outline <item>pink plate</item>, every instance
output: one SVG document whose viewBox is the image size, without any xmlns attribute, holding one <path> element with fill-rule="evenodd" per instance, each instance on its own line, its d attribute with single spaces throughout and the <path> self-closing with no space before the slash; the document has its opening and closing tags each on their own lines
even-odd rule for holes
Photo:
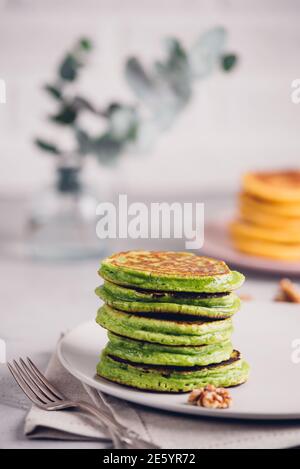
<svg viewBox="0 0 300 469">
<path fill-rule="evenodd" d="M 221 219 L 221 220 L 214 222 L 207 222 L 205 230 L 205 241 L 204 246 L 201 250 L 201 254 L 221 259 L 230 264 L 246 269 L 277 274 L 300 276 L 300 262 L 280 261 L 248 255 L 240 252 L 235 249 L 230 239 L 227 228 L 228 224 L 228 220 Z"/>
</svg>

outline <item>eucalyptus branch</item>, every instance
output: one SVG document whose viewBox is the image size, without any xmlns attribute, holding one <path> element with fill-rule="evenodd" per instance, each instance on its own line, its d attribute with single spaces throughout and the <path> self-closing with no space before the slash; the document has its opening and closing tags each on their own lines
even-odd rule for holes
<svg viewBox="0 0 300 469">
<path fill-rule="evenodd" d="M 114 162 L 117 156 L 131 147 L 143 148 L 152 144 L 162 131 L 170 127 L 178 116 L 186 107 L 193 97 L 194 86 L 195 82 L 208 77 L 218 69 L 228 73 L 236 66 L 237 56 L 232 53 L 225 53 L 224 48 L 227 34 L 224 28 L 215 28 L 202 35 L 188 51 L 177 38 L 170 38 L 165 41 L 166 53 L 164 59 L 155 61 L 151 69 L 147 71 L 136 57 L 130 57 L 126 62 L 124 72 L 128 84 L 138 100 L 138 105 L 130 105 L 119 102 L 112 102 L 104 109 L 80 95 L 68 94 L 69 86 L 79 79 L 82 69 L 86 66 L 92 47 L 91 41 L 86 38 L 81 38 L 65 56 L 59 65 L 54 82 L 46 84 L 44 88 L 50 97 L 57 102 L 57 113 L 48 116 L 49 120 L 62 127 L 69 127 L 74 133 L 76 144 L 73 150 L 75 154 L 80 156 L 93 155 L 102 163 L 108 164 Z M 83 112 L 92 113 L 95 117 L 105 121 L 106 130 L 95 137 L 79 126 L 78 119 Z M 41 149 L 58 157 L 64 158 L 68 153 L 53 143 L 37 137 L 35 144 Z M 147 113 L 143 113 L 143 108 L 147 109 Z"/>
</svg>

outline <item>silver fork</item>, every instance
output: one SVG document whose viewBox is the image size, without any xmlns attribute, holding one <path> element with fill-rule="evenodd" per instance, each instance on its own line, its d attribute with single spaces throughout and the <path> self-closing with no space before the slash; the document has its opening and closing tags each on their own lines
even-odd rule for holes
<svg viewBox="0 0 300 469">
<path fill-rule="evenodd" d="M 114 441 L 119 440 L 128 448 L 137 449 L 141 448 L 148 449 L 154 449 L 158 448 L 151 443 L 139 437 L 139 435 L 118 423 L 117 420 L 102 409 L 96 407 L 86 402 L 76 402 L 71 400 L 66 397 L 51 384 L 35 365 L 30 358 L 27 357 L 27 364 L 21 357 L 18 364 L 16 360 L 13 360 L 13 364 L 7 363 L 8 368 L 19 386 L 30 400 L 33 403 L 40 408 L 47 411 L 57 411 L 65 409 L 79 409 L 87 412 L 99 419 L 102 425 L 106 426 Z"/>
</svg>

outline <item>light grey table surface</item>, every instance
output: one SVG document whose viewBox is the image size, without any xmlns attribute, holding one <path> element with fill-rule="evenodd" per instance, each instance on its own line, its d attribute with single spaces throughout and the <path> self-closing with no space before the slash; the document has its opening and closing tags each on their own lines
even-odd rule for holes
<svg viewBox="0 0 300 469">
<path fill-rule="evenodd" d="M 60 334 L 83 322 L 94 318 L 99 305 L 99 301 L 94 294 L 94 289 L 99 283 L 97 272 L 99 260 L 93 260 L 77 262 L 51 263 L 40 262 L 14 256 L 7 252 L 7 225 L 0 225 L 0 240 L 2 248 L 0 254 L 0 299 L 1 303 L 0 316 L 0 337 L 6 341 L 8 360 L 21 356 L 30 356 L 41 369 L 45 369 L 50 356 L 53 352 Z M 29 408 L 29 402 L 13 381 L 8 372 L 5 365 L 0 365 L 0 448 L 102 448 L 104 444 L 94 443 L 77 443 L 45 441 L 31 441 L 25 438 L 23 432 L 24 417 Z M 242 292 L 252 295 L 256 299 L 271 299 L 276 291 L 278 279 L 260 276 L 250 273 Z M 117 243 L 113 247 L 120 250 L 133 246 Z M 1 204 L 0 200 L 0 207 L 2 217 L 7 203 Z M 1 230 L 5 226 L 5 236 L 1 236 Z"/>
</svg>

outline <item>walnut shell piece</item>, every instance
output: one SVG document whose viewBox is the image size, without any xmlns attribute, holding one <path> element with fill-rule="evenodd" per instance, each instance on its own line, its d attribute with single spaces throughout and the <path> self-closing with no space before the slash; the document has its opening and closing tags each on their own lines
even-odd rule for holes
<svg viewBox="0 0 300 469">
<path fill-rule="evenodd" d="M 232 399 L 228 390 L 224 388 L 217 388 L 212 385 L 207 385 L 206 387 L 198 389 L 194 389 L 190 394 L 188 398 L 188 404 L 196 405 L 207 408 L 220 409 L 226 409 L 230 407 L 232 403 Z"/>
<path fill-rule="evenodd" d="M 275 296 L 275 301 L 286 302 L 296 303 L 300 304 L 300 292 L 296 285 L 288 279 L 282 279 L 279 284 L 279 291 L 276 297 Z"/>
</svg>

